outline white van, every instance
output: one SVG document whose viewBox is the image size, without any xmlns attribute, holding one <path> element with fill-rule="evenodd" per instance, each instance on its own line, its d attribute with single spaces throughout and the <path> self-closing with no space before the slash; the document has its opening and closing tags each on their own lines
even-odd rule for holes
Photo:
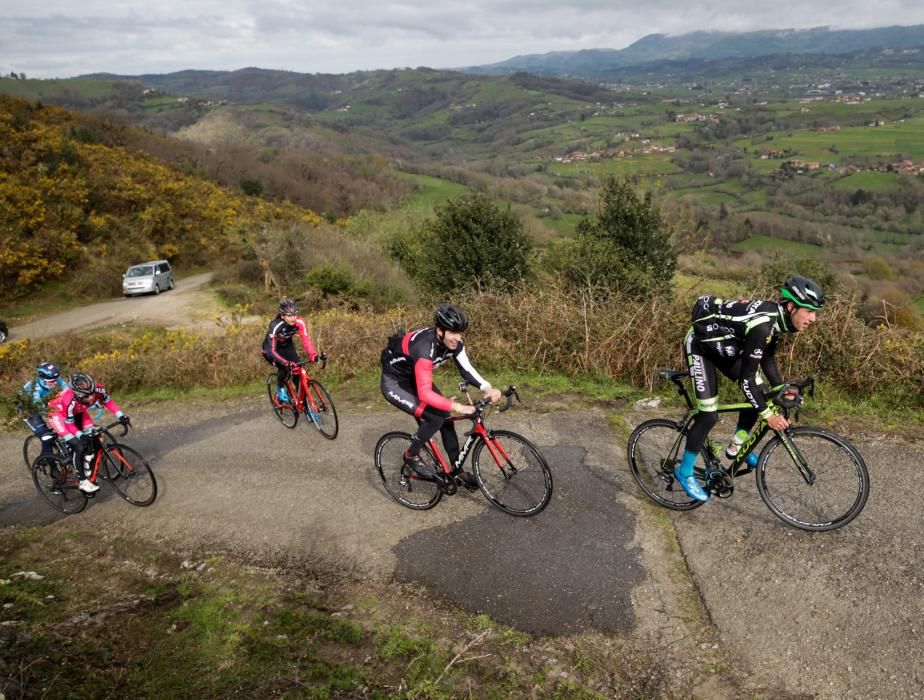
<svg viewBox="0 0 924 700">
<path fill-rule="evenodd" d="M 165 260 L 158 260 L 132 265 L 123 275 L 123 294 L 127 296 L 150 293 L 158 294 L 162 291 L 173 288 L 175 284 L 173 272 L 169 262 Z"/>
</svg>

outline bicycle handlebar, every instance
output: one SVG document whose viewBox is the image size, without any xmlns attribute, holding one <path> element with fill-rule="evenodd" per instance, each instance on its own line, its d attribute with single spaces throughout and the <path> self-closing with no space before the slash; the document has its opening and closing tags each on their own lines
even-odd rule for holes
<svg viewBox="0 0 924 700">
<path fill-rule="evenodd" d="M 125 436 L 129 431 L 131 425 L 130 422 L 126 423 L 118 420 L 110 424 L 105 426 L 94 425 L 81 432 L 85 435 L 96 436 L 105 432 L 109 432 L 113 428 L 118 426 L 122 428 L 122 431 L 119 436 Z"/>
<path fill-rule="evenodd" d="M 325 353 L 321 353 L 317 355 L 317 359 L 316 361 L 321 363 L 320 369 L 325 369 L 326 367 L 328 357 Z M 310 360 L 302 360 L 294 363 L 290 363 L 290 366 L 296 366 L 300 368 L 312 363 Z"/>
<path fill-rule="evenodd" d="M 517 389 L 514 385 L 510 385 L 500 393 L 507 399 L 505 403 L 498 408 L 498 412 L 504 412 L 510 409 L 515 397 L 517 402 L 521 402 Z M 462 416 L 473 420 L 483 415 L 484 411 L 492 403 L 486 396 L 471 404 L 476 408 L 476 412 L 470 415 Z M 464 380 L 459 383 L 459 391 L 465 391 L 470 384 Z"/>
</svg>

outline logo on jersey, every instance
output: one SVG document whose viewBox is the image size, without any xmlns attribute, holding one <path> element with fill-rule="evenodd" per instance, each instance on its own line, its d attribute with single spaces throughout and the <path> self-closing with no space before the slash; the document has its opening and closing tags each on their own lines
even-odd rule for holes
<svg viewBox="0 0 924 700">
<path fill-rule="evenodd" d="M 758 348 L 751 353 L 750 357 L 753 359 L 762 359 L 764 354 L 763 349 L 759 348 Z"/>
<path fill-rule="evenodd" d="M 754 301 L 749 304 L 747 308 L 747 313 L 754 313 L 758 308 L 762 302 L 758 300 L 759 301 Z"/>
<path fill-rule="evenodd" d="M 413 410 L 414 406 L 413 402 L 398 395 L 393 391 L 389 391 L 388 395 L 393 399 L 400 404 L 404 405 Z"/>
</svg>

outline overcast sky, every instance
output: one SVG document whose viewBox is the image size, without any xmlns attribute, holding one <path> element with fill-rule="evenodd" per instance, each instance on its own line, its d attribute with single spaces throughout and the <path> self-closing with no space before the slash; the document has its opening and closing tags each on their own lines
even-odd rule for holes
<svg viewBox="0 0 924 700">
<path fill-rule="evenodd" d="M 309 73 L 343 73 L 359 70 L 425 66 L 443 68 L 493 63 L 516 55 L 586 48 L 623 48 L 649 33 L 681 34 L 696 30 L 750 30 L 827 26 L 850 29 L 892 25 L 924 24 L 924 0 L 713 0 L 650 0 L 641 3 L 622 0 L 271 0 L 81 0 L 0 0 L 0 74 L 24 73 L 31 78 L 69 77 L 98 71 L 123 74 L 164 73 L 187 69 L 234 70 L 251 66 Z"/>
</svg>

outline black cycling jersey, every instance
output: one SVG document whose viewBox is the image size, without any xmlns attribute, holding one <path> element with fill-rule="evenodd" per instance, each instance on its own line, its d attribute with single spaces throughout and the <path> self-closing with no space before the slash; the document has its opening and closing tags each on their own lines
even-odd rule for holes
<svg viewBox="0 0 924 700">
<path fill-rule="evenodd" d="M 464 343 L 461 339 L 455 350 L 450 350 L 438 340 L 435 327 L 427 327 L 402 335 L 392 336 L 382 355 L 382 364 L 383 372 L 398 380 L 415 380 L 415 364 L 423 359 L 425 375 L 432 376 L 432 371 L 450 360 L 454 360 L 462 377 L 472 385 L 481 388 L 488 384 L 474 368 L 464 348 Z"/>
<path fill-rule="evenodd" d="M 699 373 L 695 365 L 700 355 L 716 363 L 721 370 L 740 360 L 736 375 L 742 390 L 755 410 L 761 412 L 767 408 L 765 400 L 758 388 L 757 371 L 761 369 L 773 385 L 781 384 L 782 380 L 774 356 L 780 334 L 785 331 L 790 331 L 788 314 L 779 303 L 771 301 L 726 301 L 709 295 L 698 298 L 692 313 L 692 325 L 686 345 L 688 358 L 692 358 L 691 371 L 695 385 Z"/>
</svg>

